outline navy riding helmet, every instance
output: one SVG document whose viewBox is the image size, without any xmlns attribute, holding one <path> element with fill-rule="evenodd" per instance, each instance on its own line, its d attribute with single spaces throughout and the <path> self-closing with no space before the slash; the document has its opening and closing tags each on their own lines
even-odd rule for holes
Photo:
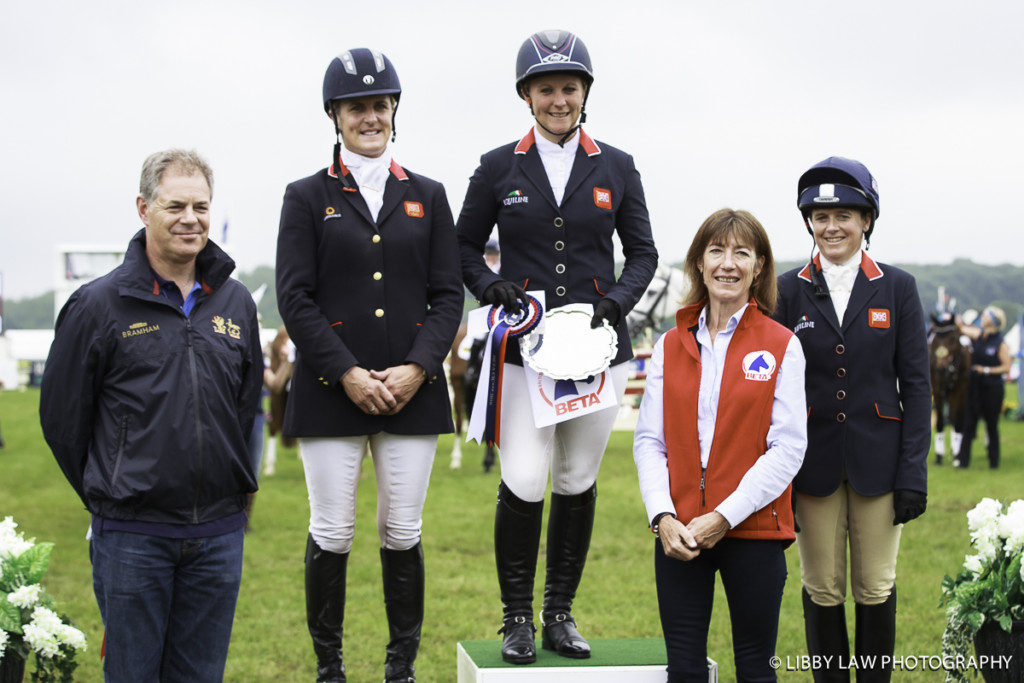
<svg viewBox="0 0 1024 683">
<path fill-rule="evenodd" d="M 357 48 L 343 52 L 333 59 L 326 70 L 323 83 L 323 106 L 329 115 L 331 101 L 383 94 L 394 95 L 397 103 L 402 91 L 398 76 L 391 61 L 381 52 L 364 48 Z"/>
<path fill-rule="evenodd" d="M 804 216 L 808 232 L 814 234 L 806 219 L 813 208 L 855 208 L 870 210 L 872 218 L 871 225 L 864 236 L 871 237 L 879 212 L 879 199 L 877 182 L 866 167 L 861 163 L 855 160 L 837 156 L 832 156 L 816 164 L 802 174 L 798 182 L 798 207 Z"/>
<path fill-rule="evenodd" d="M 594 79 L 589 53 L 584 43 L 573 33 L 562 30 L 549 30 L 535 33 L 526 40 L 519 49 L 516 64 L 516 91 L 521 98 L 525 99 L 523 88 L 525 81 L 536 75 L 555 72 L 574 73 L 582 78 L 588 90 Z"/>
</svg>

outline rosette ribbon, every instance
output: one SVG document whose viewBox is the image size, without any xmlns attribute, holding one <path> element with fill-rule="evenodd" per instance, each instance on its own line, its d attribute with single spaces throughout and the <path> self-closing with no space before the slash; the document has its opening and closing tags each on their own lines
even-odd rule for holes
<svg viewBox="0 0 1024 683">
<path fill-rule="evenodd" d="M 503 307 L 493 307 L 488 317 L 488 337 L 490 364 L 488 370 L 488 382 L 484 436 L 487 445 L 500 445 L 500 421 L 501 393 L 506 346 L 510 338 L 517 338 L 527 334 L 539 324 L 543 316 L 543 308 L 538 299 L 528 294 L 528 300 L 520 313 L 516 314 L 506 312 Z"/>
</svg>

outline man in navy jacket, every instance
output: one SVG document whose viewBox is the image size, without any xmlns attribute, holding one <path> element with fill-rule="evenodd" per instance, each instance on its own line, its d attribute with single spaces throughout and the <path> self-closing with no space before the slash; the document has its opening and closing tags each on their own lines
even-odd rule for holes
<svg viewBox="0 0 1024 683">
<path fill-rule="evenodd" d="M 96 596 L 106 630 L 104 672 L 106 681 L 172 680 L 215 681 L 222 680 L 241 575 L 245 495 L 257 489 L 246 446 L 257 408 L 263 369 L 255 304 L 244 286 L 229 277 L 235 263 L 208 238 L 212 170 L 194 151 L 170 150 L 150 155 L 143 167 L 137 209 L 145 227 L 130 241 L 123 264 L 75 292 L 60 313 L 41 388 L 40 411 L 43 432 L 63 472 L 92 515 L 90 554 Z"/>
</svg>

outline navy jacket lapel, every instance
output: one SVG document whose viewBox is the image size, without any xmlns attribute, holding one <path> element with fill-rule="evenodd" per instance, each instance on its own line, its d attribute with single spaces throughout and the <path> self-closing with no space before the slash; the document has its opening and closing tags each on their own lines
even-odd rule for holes
<svg viewBox="0 0 1024 683">
<path fill-rule="evenodd" d="M 407 183 L 400 181 L 394 174 L 390 174 L 386 182 L 382 206 L 378 216 L 377 224 L 383 224 L 386 219 L 394 210 L 402 200 L 407 191 Z"/>
<path fill-rule="evenodd" d="M 593 172 L 597 165 L 597 158 L 587 155 L 581 143 L 577 149 L 572 168 L 563 196 L 563 205 L 567 201 L 570 196 L 576 191 L 587 177 Z"/>
<path fill-rule="evenodd" d="M 868 279 L 863 270 L 859 270 L 857 275 L 845 313 L 842 327 L 844 332 L 848 330 L 853 321 L 860 316 L 861 312 L 864 308 L 876 294 L 878 289 L 876 284 Z"/>
<path fill-rule="evenodd" d="M 551 187 L 550 181 L 544 168 L 535 144 L 524 154 L 517 155 L 522 170 L 527 179 L 534 185 L 541 194 L 553 207 L 557 209 L 558 205 L 555 200 Z"/>
</svg>

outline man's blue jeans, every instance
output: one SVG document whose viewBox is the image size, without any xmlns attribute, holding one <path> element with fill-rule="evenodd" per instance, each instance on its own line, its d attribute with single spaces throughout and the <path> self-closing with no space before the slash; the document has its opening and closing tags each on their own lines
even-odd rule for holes
<svg viewBox="0 0 1024 683">
<path fill-rule="evenodd" d="M 222 681 L 241 576 L 244 531 L 240 529 L 227 534 L 205 538 L 175 539 L 118 531 L 104 531 L 94 534 L 90 547 L 94 588 L 106 632 L 104 670 L 106 682 L 131 682 L 146 681 L 177 682 Z"/>
</svg>

